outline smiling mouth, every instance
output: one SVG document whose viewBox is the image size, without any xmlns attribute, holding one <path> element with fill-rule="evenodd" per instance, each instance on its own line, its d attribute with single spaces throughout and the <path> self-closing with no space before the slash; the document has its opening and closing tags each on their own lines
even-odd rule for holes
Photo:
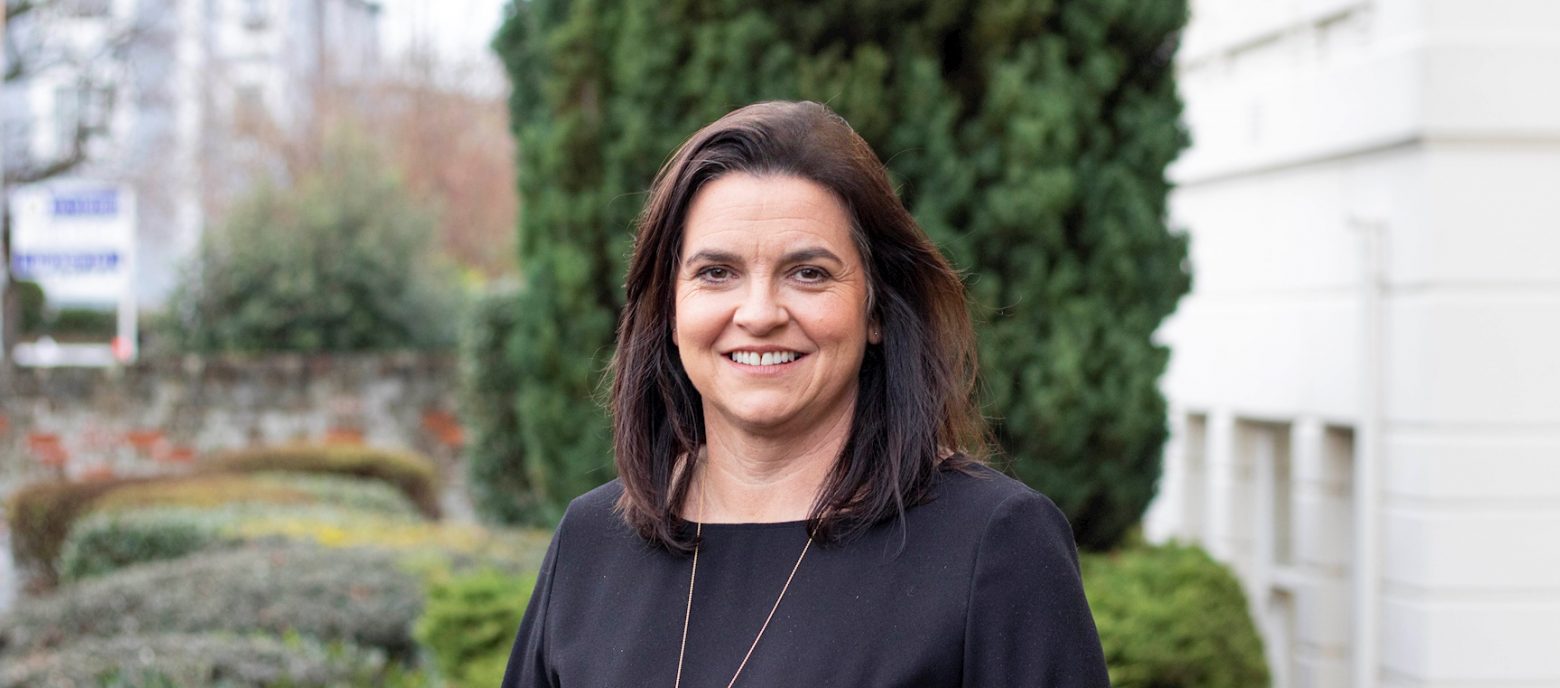
<svg viewBox="0 0 1560 688">
<path fill-rule="evenodd" d="M 735 351 L 726 355 L 727 359 L 737 363 L 752 366 L 774 366 L 788 364 L 806 355 L 795 351 L 757 353 L 759 352 Z"/>
</svg>

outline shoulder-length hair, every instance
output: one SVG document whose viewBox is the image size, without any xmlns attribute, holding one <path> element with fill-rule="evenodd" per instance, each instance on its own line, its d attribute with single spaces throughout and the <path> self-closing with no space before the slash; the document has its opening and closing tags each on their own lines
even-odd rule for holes
<svg viewBox="0 0 1560 688">
<path fill-rule="evenodd" d="M 908 212 L 890 184 L 884 165 L 846 121 L 822 104 L 811 102 L 762 102 L 735 110 L 695 133 L 659 172 L 638 223 L 612 365 L 611 405 L 616 465 L 624 490 L 616 506 L 627 523 L 646 539 L 673 550 L 688 550 L 692 543 L 680 513 L 706 435 L 701 398 L 684 370 L 673 342 L 674 295 L 687 211 L 696 193 L 710 181 L 732 172 L 802 177 L 834 192 L 852 220 L 852 238 L 867 268 L 870 318 L 881 330 L 881 344 L 868 346 L 859 373 L 857 397 L 848 438 L 808 517 L 815 536 L 825 543 L 841 541 L 926 499 L 935 471 L 943 461 L 969 462 L 967 451 L 983 452 L 984 426 L 973 399 L 977 368 L 973 333 L 962 280 Z"/>
</svg>

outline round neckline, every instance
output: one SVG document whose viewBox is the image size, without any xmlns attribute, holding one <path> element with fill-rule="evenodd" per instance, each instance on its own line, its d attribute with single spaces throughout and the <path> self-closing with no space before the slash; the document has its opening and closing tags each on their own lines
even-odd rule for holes
<svg viewBox="0 0 1560 688">
<path fill-rule="evenodd" d="M 805 527 L 808 522 L 807 520 L 794 520 L 792 521 L 768 522 L 727 522 L 703 523 L 702 528 L 705 532 L 718 531 L 760 530 Z M 701 523 L 689 521 L 687 526 L 691 529 L 697 529 L 701 527 Z"/>
</svg>

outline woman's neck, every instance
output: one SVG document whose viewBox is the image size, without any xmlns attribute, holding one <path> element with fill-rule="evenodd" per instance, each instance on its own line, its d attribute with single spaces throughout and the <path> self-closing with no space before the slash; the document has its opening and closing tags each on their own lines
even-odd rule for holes
<svg viewBox="0 0 1560 688">
<path fill-rule="evenodd" d="M 718 422 L 707 424 L 707 443 L 684 509 L 696 520 L 708 523 L 752 523 L 798 521 L 810 516 L 819 491 L 832 471 L 848 438 L 851 418 L 847 413 L 806 433 L 775 436 L 749 433 Z"/>
</svg>

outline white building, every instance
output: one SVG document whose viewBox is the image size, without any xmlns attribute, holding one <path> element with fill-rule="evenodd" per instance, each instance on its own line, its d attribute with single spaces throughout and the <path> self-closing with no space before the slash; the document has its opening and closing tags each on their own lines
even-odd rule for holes
<svg viewBox="0 0 1560 688">
<path fill-rule="evenodd" d="M 1193 539 L 1233 566 L 1246 586 L 1264 636 L 1277 687 L 1503 688 L 1560 686 L 1560 82 L 1560 3 L 1544 0 L 1196 0 L 1178 59 L 1192 146 L 1173 168 L 1172 224 L 1190 231 L 1195 287 L 1160 333 L 1174 354 L 1163 384 L 1173 412 L 1163 488 L 1147 520 L 1150 537 Z"/>
<path fill-rule="evenodd" d="M 4 104 L 6 170 L 31 161 L 42 164 L 66 154 L 78 122 L 93 134 L 86 162 L 53 180 L 68 185 L 97 182 L 129 185 L 137 196 L 135 293 L 142 307 L 158 307 L 174 284 L 176 266 L 193 248 L 218 202 L 249 181 L 245 173 L 265 152 L 244 143 L 243 125 L 261 122 L 284 134 L 305 125 L 323 96 L 370 83 L 377 75 L 379 60 L 379 5 L 371 0 L 56 0 L 6 25 L 7 55 L 48 66 L 5 85 Z M 70 59 L 28 54 L 28 50 L 69 53 Z"/>
</svg>

